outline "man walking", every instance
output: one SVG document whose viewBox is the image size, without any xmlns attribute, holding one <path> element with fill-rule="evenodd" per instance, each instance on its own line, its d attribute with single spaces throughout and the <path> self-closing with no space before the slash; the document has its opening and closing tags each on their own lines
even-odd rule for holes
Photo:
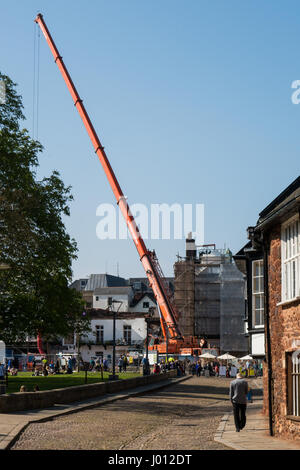
<svg viewBox="0 0 300 470">
<path fill-rule="evenodd" d="M 246 408 L 247 404 L 248 384 L 246 380 L 244 380 L 242 374 L 238 373 L 235 380 L 230 383 L 230 391 L 229 395 L 233 406 L 234 417 L 236 432 L 238 432 L 245 427 L 246 423 Z"/>
</svg>

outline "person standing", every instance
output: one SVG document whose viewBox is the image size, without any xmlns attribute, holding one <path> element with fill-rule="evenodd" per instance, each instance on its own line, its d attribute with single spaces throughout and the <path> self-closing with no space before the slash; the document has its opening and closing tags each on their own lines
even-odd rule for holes
<svg viewBox="0 0 300 470">
<path fill-rule="evenodd" d="M 150 375 L 150 366 L 149 361 L 147 357 L 144 357 L 142 361 L 143 367 L 143 375 Z"/>
<path fill-rule="evenodd" d="M 123 360 L 123 368 L 124 372 L 126 372 L 127 364 L 127 359 L 126 355 L 124 355 Z"/>
<path fill-rule="evenodd" d="M 0 363 L 0 382 L 3 382 L 5 379 L 5 368 L 4 364 Z"/>
<path fill-rule="evenodd" d="M 238 432 L 245 427 L 246 423 L 246 409 L 247 405 L 248 385 L 247 381 L 243 377 L 241 373 L 238 373 L 235 380 L 230 383 L 230 389 L 229 394 L 233 407 L 234 418 L 236 430 Z"/>
<path fill-rule="evenodd" d="M 118 361 L 119 373 L 123 372 L 122 371 L 123 365 L 123 359 L 121 356 Z"/>
</svg>

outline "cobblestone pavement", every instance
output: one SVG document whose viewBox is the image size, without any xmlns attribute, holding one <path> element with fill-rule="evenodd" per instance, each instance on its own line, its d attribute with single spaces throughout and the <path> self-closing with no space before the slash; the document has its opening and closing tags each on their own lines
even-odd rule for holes
<svg viewBox="0 0 300 470">
<path fill-rule="evenodd" d="M 45 449 L 70 450 L 80 449 L 97 450 L 180 450 L 207 449 L 228 450 L 225 446 L 214 441 L 214 434 L 223 415 L 231 410 L 228 395 L 229 379 L 219 378 L 191 377 L 190 379 L 155 392 L 119 401 L 64 417 L 56 418 L 48 422 L 31 424 L 20 437 L 12 449 L 33 450 Z"/>
</svg>

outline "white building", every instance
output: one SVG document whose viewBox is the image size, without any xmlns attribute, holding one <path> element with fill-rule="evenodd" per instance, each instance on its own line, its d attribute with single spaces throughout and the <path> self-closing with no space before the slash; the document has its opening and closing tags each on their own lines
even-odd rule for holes
<svg viewBox="0 0 300 470">
<path fill-rule="evenodd" d="M 81 338 L 80 353 L 83 360 L 89 362 L 91 358 L 100 357 L 111 360 L 112 356 L 113 336 L 113 313 L 100 309 L 93 309 L 91 312 L 91 332 Z M 139 312 L 118 312 L 116 315 L 116 356 L 118 357 L 131 351 L 142 351 L 144 346 L 147 332 L 147 326 L 144 314 Z"/>
<path fill-rule="evenodd" d="M 134 292 L 131 286 L 124 287 L 110 287 L 96 288 L 93 293 L 93 308 L 96 309 L 104 309 L 104 310 L 109 308 L 109 299 L 112 299 L 115 303 L 113 304 L 114 310 L 121 312 L 128 312 L 129 308 L 134 296 Z"/>
</svg>

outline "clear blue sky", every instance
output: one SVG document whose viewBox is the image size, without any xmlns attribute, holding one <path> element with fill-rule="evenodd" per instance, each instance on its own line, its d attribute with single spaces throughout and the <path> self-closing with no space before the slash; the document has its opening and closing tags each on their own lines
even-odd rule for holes
<svg viewBox="0 0 300 470">
<path fill-rule="evenodd" d="M 24 102 L 28 129 L 32 127 L 34 17 L 38 11 L 42 12 L 102 141 L 124 192 L 132 203 L 205 203 L 205 241 L 223 247 L 225 242 L 235 253 L 246 241 L 246 227 L 255 223 L 259 212 L 299 175 L 300 125 L 300 106 L 291 103 L 291 83 L 300 78 L 300 1 L 263 0 L 185 0 L 113 0 L 13 1 L 1 5 L 1 70 L 18 83 Z M 68 230 L 78 243 L 79 255 L 74 267 L 74 278 L 97 272 L 116 274 L 117 261 L 122 276 L 144 275 L 135 248 L 130 240 L 101 241 L 96 238 L 96 207 L 103 202 L 114 202 L 114 197 L 46 43 L 41 36 L 40 50 L 39 139 L 46 148 L 40 160 L 40 175 L 47 175 L 51 170 L 58 169 L 67 185 L 71 185 L 75 200 L 71 206 L 71 216 L 66 222 Z M 149 241 L 146 245 L 156 249 L 165 274 L 172 275 L 177 252 L 184 253 L 184 241 Z"/>
</svg>

